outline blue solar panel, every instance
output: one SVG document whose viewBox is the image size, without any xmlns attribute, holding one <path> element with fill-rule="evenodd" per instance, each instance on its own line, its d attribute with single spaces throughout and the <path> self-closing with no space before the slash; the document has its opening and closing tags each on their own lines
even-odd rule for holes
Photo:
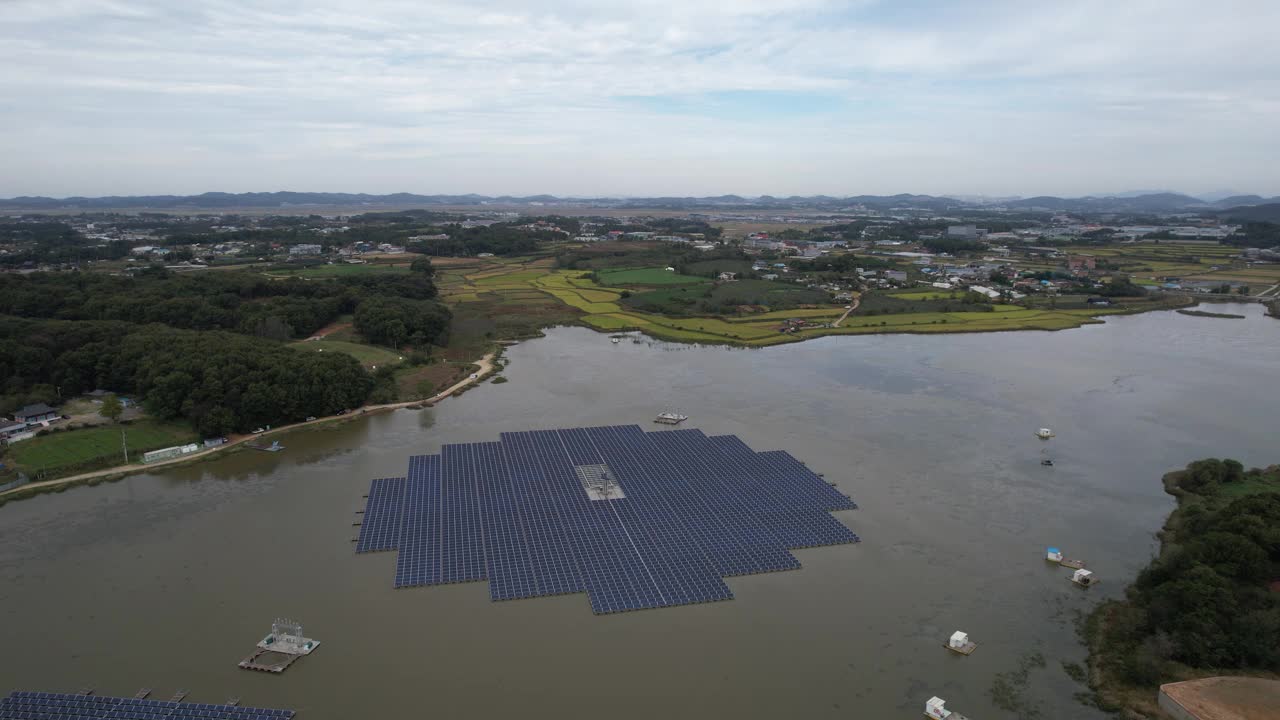
<svg viewBox="0 0 1280 720">
<path fill-rule="evenodd" d="M 0 700 L 0 720 L 178 720 L 186 718 L 205 718 L 227 720 L 286 720 L 294 716 L 294 710 L 268 709 L 194 703 L 182 703 L 142 699 L 40 692 L 17 691 Z"/>
<path fill-rule="evenodd" d="M 801 566 L 788 549 L 856 542 L 858 537 L 828 513 L 857 505 L 784 451 L 756 453 L 734 436 L 708 437 L 696 429 L 646 433 L 638 425 L 504 433 L 499 442 L 446 445 L 440 455 L 411 457 L 407 477 L 373 480 L 357 552 L 398 548 L 396 588 L 488 579 L 492 601 L 587 591 L 593 612 L 606 613 L 732 599 L 724 576 L 793 569 Z M 608 498 L 586 485 L 602 472 L 613 479 Z"/>
<path fill-rule="evenodd" d="M 406 478 L 391 478 L 372 481 L 359 535 L 356 549 L 358 553 L 398 549 L 399 537 L 402 521 L 403 502 Z"/>
</svg>

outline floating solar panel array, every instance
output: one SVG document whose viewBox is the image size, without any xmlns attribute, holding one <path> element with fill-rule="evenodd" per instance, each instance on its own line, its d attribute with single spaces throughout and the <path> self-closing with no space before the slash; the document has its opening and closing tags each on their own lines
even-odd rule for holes
<svg viewBox="0 0 1280 720">
<path fill-rule="evenodd" d="M 829 513 L 857 506 L 786 452 L 755 452 L 735 436 L 709 437 L 693 429 L 646 433 L 637 425 L 503 433 L 500 442 L 445 445 L 439 455 L 411 457 L 407 477 L 372 481 L 356 552 L 398 549 L 395 588 L 488 580 L 492 601 L 586 592 L 596 614 L 732 599 L 723 577 L 800 568 L 790 549 L 856 542 L 860 539 Z"/>
<path fill-rule="evenodd" d="M 0 720 L 75 720 L 90 719 L 113 720 L 287 720 L 295 715 L 292 710 L 251 708 L 235 706 L 111 697 L 41 692 L 15 692 L 0 700 Z"/>
</svg>

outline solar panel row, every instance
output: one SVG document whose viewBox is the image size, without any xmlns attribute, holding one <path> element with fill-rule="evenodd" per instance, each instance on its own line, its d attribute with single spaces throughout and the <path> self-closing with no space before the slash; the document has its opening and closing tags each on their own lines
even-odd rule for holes
<svg viewBox="0 0 1280 720">
<path fill-rule="evenodd" d="M 76 695 L 56 693 L 18 691 L 0 700 L 0 720 L 72 720 L 89 719 L 112 720 L 196 720 L 200 719 L 221 720 L 286 720 L 294 716 L 293 710 L 253 708 L 225 705 L 202 704 L 89 695 Z"/>
<path fill-rule="evenodd" d="M 405 478 L 390 478 L 372 480 L 365 512 L 357 542 L 356 553 L 393 550 L 399 546 L 399 534 L 401 529 Z"/>
<path fill-rule="evenodd" d="M 395 587 L 489 579 L 492 601 L 586 591 L 596 614 L 728 599 L 733 597 L 723 577 L 798 568 L 800 564 L 787 549 L 858 541 L 858 537 L 828 513 L 857 505 L 784 451 L 756 453 L 734 436 L 708 437 L 696 429 L 648 433 L 635 426 L 502 433 L 500 442 L 446 445 L 440 455 L 411 457 L 407 478 L 373 481 L 357 551 L 399 548 Z M 626 497 L 592 501 L 574 468 L 607 465 Z"/>
</svg>

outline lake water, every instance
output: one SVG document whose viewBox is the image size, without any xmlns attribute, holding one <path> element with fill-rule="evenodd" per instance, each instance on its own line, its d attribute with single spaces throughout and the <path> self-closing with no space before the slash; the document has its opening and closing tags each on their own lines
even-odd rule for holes
<svg viewBox="0 0 1280 720">
<path fill-rule="evenodd" d="M 917 718 L 931 694 L 974 718 L 1009 718 L 987 695 L 994 678 L 1038 650 L 1048 665 L 1030 672 L 1023 701 L 1043 718 L 1102 718 L 1071 699 L 1078 688 L 1060 665 L 1084 659 L 1073 619 L 1105 596 L 1117 594 L 1154 552 L 1155 534 L 1174 503 L 1161 489 L 1160 474 L 1204 456 L 1231 456 L 1250 466 L 1280 461 L 1275 429 L 1280 321 L 1264 317 L 1258 304 L 1210 308 L 1249 315 L 1245 321 L 1190 317 L 1168 312 L 1112 318 L 1105 323 L 1057 333 L 836 337 L 759 350 L 694 347 L 640 339 L 611 344 L 606 335 L 568 327 L 508 350 L 507 384 L 482 386 L 429 410 L 396 412 L 284 437 L 284 453 L 241 452 L 198 465 L 20 501 L 0 509 L 0 691 L 35 689 L 129 695 L 144 685 L 164 699 L 176 688 L 190 689 L 192 701 L 294 707 L 308 720 L 390 717 L 492 718 Z M 485 583 L 393 590 L 394 553 L 354 556 L 352 523 L 370 478 L 403 475 L 409 455 L 436 452 L 444 442 L 493 440 L 508 430 L 649 422 L 668 408 L 684 412 L 707 434 L 735 433 L 756 450 L 786 449 L 856 499 L 862 508 L 836 515 L 864 538 L 861 544 L 796 551 L 803 570 L 728 579 L 733 601 L 606 616 L 592 616 L 585 594 L 491 604 Z M 280 614 L 297 618 L 322 647 L 278 677 L 235 667 Z M 1042 560 L 1047 544 L 1088 561 L 1103 583 L 1084 591 Z M 940 646 L 959 628 L 980 644 L 972 657 L 953 656 Z M 1045 444 L 1032 433 L 1051 426 L 1058 436 Z"/>
</svg>

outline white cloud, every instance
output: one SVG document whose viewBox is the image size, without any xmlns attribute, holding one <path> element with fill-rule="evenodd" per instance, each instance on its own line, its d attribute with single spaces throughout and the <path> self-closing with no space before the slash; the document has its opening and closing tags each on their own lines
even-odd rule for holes
<svg viewBox="0 0 1280 720">
<path fill-rule="evenodd" d="M 1280 194 L 1271 160 L 1279 155 L 1280 51 L 1268 35 L 1280 20 L 1280 5 L 1264 0 L 1202 4 L 1181 0 L 1042 4 L 998 1 L 929 6 L 804 0 L 647 0 L 643 2 L 331 0 L 308 2 L 117 0 L 8 0 L 0 35 L 0 151 L 6 159 L 0 195 L 149 193 L 286 189 L 495 193 L 648 194 L 931 192 L 1078 193 L 1129 186 L 1179 187 L 1191 191 L 1228 186 Z"/>
</svg>

